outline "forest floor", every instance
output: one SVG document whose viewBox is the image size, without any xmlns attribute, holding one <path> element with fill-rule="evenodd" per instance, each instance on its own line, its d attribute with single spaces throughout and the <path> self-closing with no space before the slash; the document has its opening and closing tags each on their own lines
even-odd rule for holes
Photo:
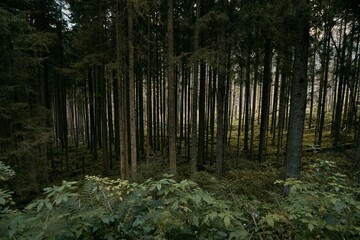
<svg viewBox="0 0 360 240">
<path fill-rule="evenodd" d="M 267 149 L 266 160 L 260 163 L 254 158 L 250 160 L 249 153 L 237 152 L 237 142 L 234 135 L 232 139 L 226 149 L 225 158 L 225 167 L 226 173 L 224 178 L 220 181 L 215 179 L 215 168 L 213 163 L 208 160 L 203 171 L 198 172 L 195 176 L 190 177 L 190 168 L 189 161 L 184 154 L 178 155 L 178 179 L 191 178 L 203 188 L 211 192 L 215 192 L 222 188 L 227 188 L 226 191 L 244 195 L 248 198 L 266 200 L 275 192 L 281 194 L 282 189 L 273 183 L 279 179 L 283 179 L 285 175 L 284 160 L 284 147 L 282 147 L 280 156 L 276 157 L 276 146 L 268 144 Z M 324 132 L 322 148 L 321 149 L 313 144 L 314 134 L 312 130 L 305 130 L 304 137 L 302 167 L 302 171 L 306 172 L 310 164 L 320 160 L 330 160 L 335 161 L 355 182 L 357 177 L 356 165 L 353 160 L 353 135 L 350 134 L 344 135 L 342 142 L 346 144 L 336 148 L 332 147 L 330 132 L 328 131 Z M 51 172 L 49 180 L 43 187 L 51 185 L 61 185 L 62 180 L 73 181 L 82 181 L 86 175 L 90 175 L 103 176 L 102 171 L 101 149 L 99 151 L 97 160 L 93 160 L 89 151 L 84 145 L 77 148 L 71 147 L 69 153 L 69 171 L 65 171 L 65 164 L 64 155 L 58 154 L 54 159 L 54 165 L 55 169 Z M 138 165 L 138 182 L 144 181 L 150 178 L 157 179 L 162 178 L 164 174 L 169 172 L 167 157 L 153 151 L 148 162 L 143 158 Z M 15 200 L 20 207 L 25 205 L 35 198 L 41 196 L 43 190 L 39 189 L 31 190 L 31 195 L 23 195 L 15 196 Z M 113 167 L 109 171 L 107 176 L 114 179 L 119 178 L 120 174 L 118 161 L 113 161 Z M 29 187 L 20 185 L 12 187 L 23 188 Z M 256 144 L 254 152 L 258 151 Z M 268 139 L 268 143 L 271 143 L 271 139 Z M 17 191 L 10 187 L 10 189 Z"/>
</svg>

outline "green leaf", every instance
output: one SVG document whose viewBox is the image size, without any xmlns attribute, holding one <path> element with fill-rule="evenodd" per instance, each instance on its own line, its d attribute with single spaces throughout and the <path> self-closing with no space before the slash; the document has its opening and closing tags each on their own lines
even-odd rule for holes
<svg viewBox="0 0 360 240">
<path fill-rule="evenodd" d="M 230 217 L 227 215 L 224 217 L 224 223 L 225 227 L 229 227 L 231 223 Z"/>
<path fill-rule="evenodd" d="M 273 219 L 268 217 L 267 219 L 266 217 L 266 220 L 267 224 L 271 226 L 272 227 L 274 227 L 274 220 Z"/>
<path fill-rule="evenodd" d="M 217 235 L 219 235 L 219 236 L 224 238 L 228 236 L 227 235 L 225 232 L 221 231 L 217 231 Z"/>
<path fill-rule="evenodd" d="M 52 204 L 51 203 L 47 201 L 45 204 L 48 210 L 52 210 L 53 208 Z"/>
<path fill-rule="evenodd" d="M 44 206 L 44 202 L 40 202 L 37 207 L 37 212 L 39 212 L 42 208 Z"/>
<path fill-rule="evenodd" d="M 343 202 L 337 201 L 335 205 L 335 208 L 334 208 L 337 213 L 340 213 L 342 209 L 346 208 L 346 206 Z"/>
<path fill-rule="evenodd" d="M 308 229 L 311 231 L 313 231 L 314 227 L 315 226 L 311 223 L 308 223 Z"/>
<path fill-rule="evenodd" d="M 172 209 L 173 211 L 178 209 L 178 206 L 179 202 L 180 201 L 176 200 L 171 207 L 171 211 Z"/>
<path fill-rule="evenodd" d="M 57 196 L 59 197 L 56 197 L 55 201 L 56 205 L 60 204 L 61 203 L 63 199 L 62 200 L 62 196 Z M 98 196 L 98 195 L 97 194 L 97 196 Z"/>
<path fill-rule="evenodd" d="M 194 221 L 192 221 L 194 226 L 199 227 L 199 218 L 197 216 L 193 216 L 192 220 Z"/>
</svg>

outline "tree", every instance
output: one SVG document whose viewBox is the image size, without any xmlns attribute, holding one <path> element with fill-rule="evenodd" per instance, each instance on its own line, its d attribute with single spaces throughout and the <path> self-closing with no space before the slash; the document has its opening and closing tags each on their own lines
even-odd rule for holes
<svg viewBox="0 0 360 240">
<path fill-rule="evenodd" d="M 224 109 L 225 101 L 225 91 L 226 69 L 227 64 L 226 49 L 226 41 L 225 43 L 226 35 L 226 21 L 222 21 L 219 26 L 219 36 L 218 40 L 219 42 L 218 55 L 219 59 L 218 80 L 217 105 L 217 118 L 216 125 L 217 129 L 216 138 L 216 174 L 218 178 L 222 177 L 224 173 L 224 160 L 225 142 L 226 138 L 224 121 L 225 119 L 225 113 Z M 223 0 L 221 3 L 222 11 L 221 13 L 224 14 L 225 20 L 227 17 L 227 0 Z"/>
<path fill-rule="evenodd" d="M 134 57 L 133 34 L 133 17 L 132 8 L 131 4 L 128 4 L 128 38 L 129 66 L 128 70 L 129 72 L 129 91 L 130 113 L 130 131 L 131 165 L 131 169 L 132 179 L 136 181 L 137 175 L 137 154 L 138 156 L 137 149 L 137 122 L 136 103 L 135 88 L 134 65 Z"/>
<path fill-rule="evenodd" d="M 307 70 L 308 56 L 309 34 L 309 6 L 307 0 L 302 0 L 300 1 L 292 1 L 292 6 L 295 11 L 294 18 L 296 19 L 295 26 L 296 33 L 295 36 L 294 70 L 291 88 L 291 95 L 290 110 L 288 132 L 286 152 L 286 161 L 287 165 L 286 170 L 286 178 L 299 178 L 300 174 L 302 152 L 303 136 L 304 125 L 307 94 Z M 285 194 L 288 194 L 289 188 L 285 189 Z"/>
<path fill-rule="evenodd" d="M 174 62 L 173 58 L 174 50 L 174 40 L 173 17 L 173 0 L 168 0 L 168 27 L 167 31 L 168 37 L 168 145 L 170 168 L 170 172 L 176 173 L 176 118 L 176 85 L 174 71 Z"/>
<path fill-rule="evenodd" d="M 265 41 L 265 48 L 264 65 L 263 86 L 262 97 L 261 120 L 260 132 L 259 155 L 259 160 L 262 161 L 264 160 L 264 155 L 266 151 L 266 139 L 268 127 L 269 117 L 270 98 L 271 82 L 271 78 L 272 56 L 272 45 L 271 40 L 268 36 Z"/>
</svg>

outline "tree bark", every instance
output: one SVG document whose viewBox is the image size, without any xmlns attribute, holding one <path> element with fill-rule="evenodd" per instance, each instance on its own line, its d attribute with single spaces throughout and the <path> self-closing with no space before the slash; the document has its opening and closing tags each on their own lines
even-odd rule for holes
<svg viewBox="0 0 360 240">
<path fill-rule="evenodd" d="M 191 115 L 192 119 L 191 128 L 191 174 L 194 175 L 197 169 L 198 155 L 198 127 L 197 128 L 198 120 L 197 114 L 198 108 L 198 96 L 199 68 L 198 60 L 196 58 L 193 68 L 193 73 L 192 96 L 192 110 Z M 195 29 L 193 49 L 194 51 L 198 50 L 199 46 L 199 24 L 198 19 L 200 15 L 201 1 L 197 0 L 196 11 Z"/>
<path fill-rule="evenodd" d="M 309 33 L 309 28 L 307 8 L 307 2 L 304 0 L 299 2 L 301 3 L 294 2 L 296 10 L 296 14 L 297 20 L 296 24 L 294 70 L 291 89 L 291 100 L 288 132 L 286 154 L 287 167 L 286 168 L 286 178 L 299 178 L 301 165 L 303 135 L 305 115 L 307 92 L 307 71 L 308 55 Z M 289 194 L 289 188 L 285 188 L 285 195 Z"/>
<path fill-rule="evenodd" d="M 131 170 L 132 180 L 136 181 L 137 177 L 137 155 L 138 157 L 137 150 L 137 123 L 136 100 L 136 91 L 134 71 L 134 57 L 133 34 L 133 18 L 132 7 L 130 3 L 128 3 L 128 42 L 129 64 L 128 72 L 129 82 L 129 96 L 130 110 L 129 108 L 130 114 L 130 129 L 131 159 Z"/>
<path fill-rule="evenodd" d="M 224 130 L 224 121 L 225 117 L 224 116 L 225 92 L 226 70 L 226 63 L 227 59 L 226 54 L 226 48 L 225 39 L 226 37 L 225 24 L 222 26 L 220 26 L 219 45 L 218 53 L 219 59 L 219 71 L 218 82 L 217 105 L 217 121 L 216 125 L 217 129 L 216 138 L 216 174 L 218 178 L 223 177 L 224 173 L 224 162 L 225 140 L 224 136 L 226 136 Z M 223 3 L 224 12 L 226 15 L 226 10 L 227 0 L 223 0 L 222 5 Z"/>
<path fill-rule="evenodd" d="M 168 135 L 169 153 L 170 171 L 176 175 L 177 170 L 176 161 L 176 95 L 176 87 L 174 73 L 174 63 L 173 56 L 174 48 L 174 44 L 173 13 L 173 0 L 169 0 L 168 3 L 168 30 L 167 28 L 168 34 Z"/>
<path fill-rule="evenodd" d="M 266 152 L 266 140 L 268 127 L 269 117 L 270 98 L 271 82 L 272 55 L 272 44 L 270 39 L 266 37 L 265 44 L 264 69 L 262 99 L 261 118 L 260 132 L 259 153 L 259 160 L 260 162 L 264 160 Z"/>
</svg>

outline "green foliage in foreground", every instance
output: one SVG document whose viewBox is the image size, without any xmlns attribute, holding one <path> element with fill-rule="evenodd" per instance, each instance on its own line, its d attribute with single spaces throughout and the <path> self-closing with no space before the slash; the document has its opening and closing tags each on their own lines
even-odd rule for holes
<svg viewBox="0 0 360 240">
<path fill-rule="evenodd" d="M 79 190 L 76 182 L 63 182 L 64 185 L 45 188 L 46 197 L 30 204 L 24 211 L 8 216 L 9 226 L 9 237 L 15 239 L 223 239 L 229 237 L 238 239 L 247 237 L 247 233 L 241 223 L 245 220 L 240 212 L 234 211 L 229 202 L 215 199 L 211 194 L 202 190 L 193 182 L 186 180 L 179 182 L 167 177 L 158 181 L 149 180 L 141 184 L 131 183 L 126 181 L 88 176 L 84 185 Z"/>
<path fill-rule="evenodd" d="M 62 185 L 45 188 L 45 197 L 33 202 L 21 211 L 0 211 L 0 238 L 5 239 L 358 239 L 360 231 L 360 215 L 359 188 L 351 186 L 346 175 L 340 174 L 334 163 L 327 161 L 317 161 L 300 180 L 289 179 L 275 183 L 291 187 L 290 195 L 285 199 L 279 194 L 273 193 L 274 201 L 250 200 L 243 196 L 227 194 L 218 197 L 202 189 L 195 183 L 189 180 L 177 181 L 173 180 L 170 175 L 164 175 L 163 179 L 156 181 L 151 179 L 141 184 L 91 176 L 87 176 L 83 184 L 64 181 Z"/>
<path fill-rule="evenodd" d="M 303 181 L 295 179 L 280 180 L 275 183 L 287 186 L 291 186 L 291 190 L 289 196 L 280 203 L 277 210 L 268 213 L 262 220 L 267 222 L 275 231 L 280 233 L 285 231 L 292 234 L 292 238 L 301 239 L 312 239 L 316 238 L 325 239 L 360 239 L 360 188 L 353 185 L 345 174 L 340 173 L 334 162 L 328 161 L 317 161 L 303 177 Z"/>
<path fill-rule="evenodd" d="M 12 199 L 12 196 L 13 192 L 6 190 L 0 188 L 0 216 L 4 214 L 9 213 L 9 205 L 13 205 L 14 203 Z M 6 165 L 1 161 L 0 162 L 0 181 L 7 181 L 7 180 L 15 175 L 15 173 L 10 167 Z"/>
</svg>

